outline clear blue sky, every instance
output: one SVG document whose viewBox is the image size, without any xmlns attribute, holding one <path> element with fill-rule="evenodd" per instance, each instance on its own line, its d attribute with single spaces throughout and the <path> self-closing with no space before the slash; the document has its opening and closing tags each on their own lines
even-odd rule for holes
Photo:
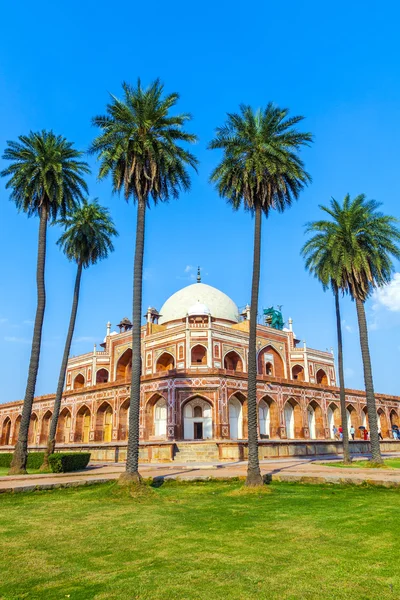
<svg viewBox="0 0 400 600">
<path fill-rule="evenodd" d="M 305 127 L 315 134 L 315 144 L 302 155 L 314 181 L 291 210 L 264 221 L 260 305 L 283 304 L 284 318 L 293 317 L 295 333 L 314 348 L 336 348 L 333 301 L 305 271 L 298 251 L 304 240 L 303 223 L 318 217 L 318 204 L 360 192 L 383 202 L 383 209 L 399 218 L 399 179 L 400 95 L 398 29 L 400 12 L 397 2 L 343 1 L 328 4 L 317 1 L 289 0 L 285 3 L 224 1 L 139 3 L 123 1 L 117 5 L 101 0 L 54 2 L 24 0 L 3 5 L 0 27 L 0 149 L 23 133 L 48 127 L 86 149 L 96 132 L 90 125 L 91 116 L 103 113 L 109 92 L 119 95 L 122 81 L 134 82 L 138 76 L 146 83 L 160 76 L 168 90 L 181 93 L 179 109 L 193 113 L 192 130 L 200 136 L 195 151 L 200 161 L 199 175 L 193 177 L 192 192 L 148 213 L 145 261 L 144 304 L 159 307 L 170 294 L 191 282 L 187 266 L 203 266 L 203 281 L 228 293 L 240 307 L 248 302 L 251 279 L 253 221 L 247 213 L 233 213 L 207 182 L 218 155 L 205 149 L 216 127 L 243 102 L 258 107 L 272 101 L 306 117 Z M 35 303 L 35 271 L 38 221 L 17 213 L 6 192 L 3 179 L 0 183 L 0 281 L 0 358 L 1 370 L 0 403 L 24 397 Z M 87 352 L 104 337 L 108 319 L 115 326 L 123 316 L 131 315 L 132 273 L 135 209 L 121 198 L 112 195 L 109 182 L 98 183 L 95 159 L 89 158 L 94 171 L 89 180 L 90 194 L 110 208 L 120 234 L 113 257 L 85 272 L 72 354 Z M 74 270 L 55 245 L 60 232 L 54 226 L 48 235 L 47 306 L 37 394 L 55 391 L 70 307 Z M 399 394 L 397 371 L 400 355 L 400 275 L 394 286 L 367 306 L 376 391 Z M 345 299 L 343 307 L 347 387 L 363 388 L 363 381 L 354 304 Z"/>
</svg>

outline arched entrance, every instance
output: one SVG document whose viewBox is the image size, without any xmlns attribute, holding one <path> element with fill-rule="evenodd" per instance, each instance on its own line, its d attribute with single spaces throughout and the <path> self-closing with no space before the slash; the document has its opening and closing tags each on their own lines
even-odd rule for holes
<svg viewBox="0 0 400 600">
<path fill-rule="evenodd" d="M 109 373 L 107 369 L 103 368 L 102 368 L 98 370 L 96 374 L 96 384 L 100 384 L 107 383 L 109 379 Z"/>
<path fill-rule="evenodd" d="M 261 349 L 258 355 L 258 370 L 259 374 L 266 375 L 283 378 L 285 374 L 283 361 L 280 355 L 275 348 L 269 345 L 262 349 Z"/>
<path fill-rule="evenodd" d="M 68 444 L 70 442 L 71 424 L 71 414 L 68 408 L 65 407 L 61 412 L 59 417 L 57 429 L 56 440 L 59 443 L 64 443 Z"/>
<path fill-rule="evenodd" d="M 50 429 L 50 425 L 52 416 L 52 413 L 49 409 L 44 415 L 42 419 L 41 431 L 40 438 L 40 442 L 42 443 L 46 443 L 49 438 Z"/>
<path fill-rule="evenodd" d="M 242 404 L 239 399 L 234 396 L 232 396 L 229 401 L 228 405 L 229 411 L 230 439 L 243 439 L 243 417 Z"/>
<path fill-rule="evenodd" d="M 82 374 L 78 374 L 75 378 L 74 380 L 73 387 L 74 390 L 79 390 L 83 388 L 85 384 L 85 379 L 83 375 Z"/>
<path fill-rule="evenodd" d="M 13 439 L 12 442 L 14 446 L 17 443 L 18 439 L 21 421 L 22 416 L 20 414 L 15 421 L 13 436 Z"/>
<path fill-rule="evenodd" d="M 310 439 L 316 439 L 316 422 L 315 411 L 314 407 L 310 404 L 307 408 L 307 418 L 308 422 L 309 434 Z"/>
<path fill-rule="evenodd" d="M 204 346 L 200 345 L 195 345 L 191 350 L 191 362 L 192 366 L 199 366 L 203 365 L 206 366 L 207 364 L 207 350 Z"/>
<path fill-rule="evenodd" d="M 369 432 L 369 426 L 368 417 L 367 406 L 363 407 L 361 414 L 362 422 L 362 426 L 364 426 Z"/>
<path fill-rule="evenodd" d="M 260 438 L 270 438 L 270 408 L 266 401 L 262 399 L 259 403 L 258 411 L 259 421 L 259 430 Z"/>
<path fill-rule="evenodd" d="M 11 439 L 10 440 L 11 426 L 11 419 L 7 416 L 3 422 L 1 437 L 1 445 L 10 445 Z"/>
<path fill-rule="evenodd" d="M 186 403 L 183 408 L 184 434 L 184 439 L 212 439 L 212 408 L 210 403 L 202 398 L 196 397 Z"/>
<path fill-rule="evenodd" d="M 165 439 L 167 431 L 167 401 L 162 397 L 154 404 L 154 433 L 155 437 Z"/>
<path fill-rule="evenodd" d="M 156 366 L 156 372 L 165 372 L 171 370 L 175 368 L 175 364 L 174 357 L 169 353 L 165 352 L 157 359 Z"/>
<path fill-rule="evenodd" d="M 303 426 L 302 421 L 301 408 L 299 404 L 293 399 L 289 399 L 286 403 L 284 409 L 284 415 L 286 431 L 286 435 L 288 439 L 304 438 Z"/>
<path fill-rule="evenodd" d="M 350 428 L 354 426 L 355 432 L 355 437 L 359 437 L 360 436 L 358 426 L 359 428 L 359 420 L 357 416 L 357 413 L 355 409 L 352 405 L 349 405 L 346 409 L 346 413 L 348 430 L 349 436 L 351 440 Z"/>
<path fill-rule="evenodd" d="M 395 425 L 399 426 L 399 420 L 397 412 L 393 409 L 392 409 L 390 413 L 390 422 L 391 426 Z"/>
<path fill-rule="evenodd" d="M 132 367 L 132 349 L 128 347 L 118 360 L 116 370 L 116 382 L 125 382 L 129 381 L 131 377 Z"/>
<path fill-rule="evenodd" d="M 333 440 L 335 437 L 333 430 L 334 425 L 338 430 L 340 426 L 340 412 L 336 404 L 332 403 L 328 406 L 327 413 L 327 418 L 330 435 L 330 436 Z"/>
<path fill-rule="evenodd" d="M 242 360 L 240 356 L 237 352 L 233 351 L 229 351 L 225 356 L 224 359 L 224 368 L 228 370 L 231 370 L 237 372 L 243 372 L 243 364 Z"/>
<path fill-rule="evenodd" d="M 324 385 L 328 385 L 328 379 L 326 373 L 323 369 L 319 369 L 316 374 L 316 382 L 319 384 Z"/>
<path fill-rule="evenodd" d="M 96 438 L 106 443 L 113 441 L 112 440 L 113 411 L 111 406 L 108 402 L 104 402 L 99 408 L 97 412 L 96 421 Z"/>
<path fill-rule="evenodd" d="M 382 437 L 387 438 L 389 437 L 389 433 L 387 419 L 385 413 L 383 409 L 378 409 L 377 413 L 378 417 L 378 428 L 380 428 L 381 433 Z"/>
<path fill-rule="evenodd" d="M 325 437 L 324 433 L 323 418 L 322 411 L 320 405 L 315 401 L 311 401 L 307 408 L 307 414 L 309 433 L 310 439 L 322 439 Z"/>
<path fill-rule="evenodd" d="M 128 439 L 129 424 L 129 420 L 130 400 L 128 397 L 122 404 L 120 408 L 119 415 L 119 422 L 118 439 L 122 441 Z"/>
<path fill-rule="evenodd" d="M 299 365 L 295 365 L 292 369 L 292 377 L 294 380 L 303 381 L 305 380 L 304 372 L 304 368 L 303 367 Z"/>
<path fill-rule="evenodd" d="M 30 419 L 30 423 L 28 433 L 28 444 L 32 445 L 36 444 L 36 438 L 38 431 L 38 418 L 36 414 L 32 412 Z"/>
<path fill-rule="evenodd" d="M 89 443 L 90 437 L 90 431 L 91 413 L 89 408 L 85 405 L 82 405 L 78 411 L 76 416 L 75 437 L 75 442 Z"/>
</svg>

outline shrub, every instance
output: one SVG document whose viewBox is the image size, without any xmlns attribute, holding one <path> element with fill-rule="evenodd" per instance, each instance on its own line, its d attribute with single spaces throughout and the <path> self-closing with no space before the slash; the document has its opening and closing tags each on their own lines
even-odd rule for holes
<svg viewBox="0 0 400 600">
<path fill-rule="evenodd" d="M 43 462 L 44 456 L 44 452 L 29 452 L 27 460 L 27 469 L 32 469 L 36 470 L 40 468 Z M 0 467 L 10 468 L 12 459 L 12 453 L 0 453 Z"/>
<path fill-rule="evenodd" d="M 52 472 L 58 473 L 63 472 L 69 472 L 84 469 L 88 464 L 90 460 L 90 453 L 75 452 L 71 453 L 63 453 L 54 453 L 49 456 L 49 462 Z"/>
</svg>

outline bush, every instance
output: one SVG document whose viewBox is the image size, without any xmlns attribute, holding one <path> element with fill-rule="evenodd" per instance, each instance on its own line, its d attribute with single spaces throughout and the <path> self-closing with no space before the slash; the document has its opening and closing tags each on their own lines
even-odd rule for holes
<svg viewBox="0 0 400 600">
<path fill-rule="evenodd" d="M 54 453 L 49 456 L 49 462 L 52 472 L 57 473 L 64 472 L 62 473 L 69 472 L 84 469 L 88 464 L 90 460 L 90 453 L 75 452 L 69 453 L 63 453 Z"/>
<path fill-rule="evenodd" d="M 27 464 L 27 469 L 32 469 L 36 470 L 40 468 L 43 462 L 44 456 L 44 452 L 32 452 L 28 453 Z M 0 453 L 0 467 L 6 468 L 10 468 L 12 459 L 12 453 Z"/>
</svg>

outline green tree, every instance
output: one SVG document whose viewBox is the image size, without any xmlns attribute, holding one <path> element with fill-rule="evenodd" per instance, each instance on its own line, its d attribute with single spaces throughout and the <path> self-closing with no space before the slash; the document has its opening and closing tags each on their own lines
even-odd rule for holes
<svg viewBox="0 0 400 600">
<path fill-rule="evenodd" d="M 325 232 L 329 241 L 333 263 L 337 265 L 337 273 L 335 277 L 340 284 L 340 288 L 349 293 L 356 305 L 360 342 L 363 364 L 367 407 L 370 431 L 372 462 L 382 463 L 379 440 L 377 416 L 365 310 L 365 302 L 375 288 L 383 286 L 390 281 L 393 269 L 392 256 L 400 259 L 400 250 L 397 244 L 400 240 L 400 230 L 396 227 L 397 219 L 377 211 L 381 204 L 373 200 L 367 200 L 363 193 L 352 199 L 347 193 L 342 205 L 333 198 L 329 207 L 321 207 L 332 219 L 318 221 L 308 226 L 314 231 Z"/>
<path fill-rule="evenodd" d="M 123 190 L 126 201 L 132 200 L 137 206 L 136 231 L 133 286 L 132 367 L 129 426 L 126 472 L 122 478 L 128 481 L 140 481 L 138 466 L 139 448 L 139 420 L 140 400 L 142 283 L 146 209 L 153 203 L 169 201 L 170 197 L 177 198 L 181 190 L 187 191 L 190 187 L 190 179 L 187 167 L 196 168 L 197 160 L 181 143 L 194 143 L 197 137 L 183 129 L 191 117 L 187 112 L 173 116 L 171 112 L 180 97 L 177 93 L 164 95 L 164 87 L 157 79 L 146 89 L 138 79 L 136 87 L 123 83 L 123 100 L 112 96 L 105 116 L 96 116 L 92 123 L 102 131 L 93 143 L 90 151 L 98 155 L 100 161 L 99 178 L 104 178 L 111 174 L 114 193 Z"/>
<path fill-rule="evenodd" d="M 260 268 L 261 236 L 262 215 L 268 216 L 271 210 L 275 209 L 281 212 L 293 203 L 310 179 L 298 154 L 299 150 L 313 141 L 310 133 L 297 131 L 296 125 L 304 118 L 300 116 L 290 117 L 288 109 L 281 109 L 269 103 L 265 109 L 255 111 L 249 106 L 241 104 L 239 113 L 229 114 L 226 123 L 216 130 L 216 135 L 209 145 L 210 149 L 223 149 L 223 158 L 211 175 L 211 181 L 215 183 L 220 194 L 237 210 L 242 206 L 255 215 L 253 272 L 252 277 L 248 369 L 248 439 L 249 455 L 246 485 L 258 485 L 262 483 L 258 455 L 257 402 L 256 394 L 257 376 L 257 362 L 256 337 Z"/>
<path fill-rule="evenodd" d="M 338 363 L 340 394 L 341 420 L 343 432 L 343 461 L 346 465 L 351 463 L 349 444 L 349 434 L 347 425 L 346 410 L 346 400 L 344 374 L 342 334 L 341 319 L 339 297 L 339 292 L 343 291 L 342 280 L 342 267 L 340 263 L 341 253 L 336 253 L 335 238 L 332 234 L 330 226 L 327 226 L 325 221 L 306 224 L 306 233 L 310 233 L 315 234 L 304 245 L 302 249 L 302 254 L 306 261 L 306 267 L 322 284 L 324 291 L 331 289 L 334 295 L 336 317 L 338 348 Z M 320 206 L 321 210 L 326 210 L 324 206 Z"/>
<path fill-rule="evenodd" d="M 76 263 L 77 267 L 70 320 L 60 370 L 54 406 L 44 460 L 42 467 L 45 471 L 48 467 L 48 456 L 55 451 L 56 435 L 67 366 L 75 325 L 79 299 L 82 270 L 108 257 L 109 253 L 114 250 L 112 238 L 118 235 L 108 210 L 100 205 L 96 200 L 90 202 L 84 198 L 81 206 L 77 208 L 69 215 L 56 222 L 66 228 L 57 243 L 62 249 L 68 259 Z"/>
<path fill-rule="evenodd" d="M 37 377 L 40 355 L 42 331 L 46 300 L 45 291 L 45 270 L 47 223 L 56 220 L 58 216 L 64 217 L 68 211 L 74 208 L 88 189 L 82 175 L 90 172 L 87 163 L 80 160 L 82 153 L 73 148 L 73 144 L 61 136 L 57 136 L 51 131 L 43 131 L 35 133 L 31 132 L 28 136 L 20 136 L 17 141 L 9 141 L 6 149 L 3 155 L 3 159 L 11 161 L 8 167 L 1 172 L 1 176 L 9 177 L 5 188 L 11 189 L 10 199 L 15 202 L 18 210 L 26 213 L 28 217 L 39 216 L 38 252 L 36 276 L 37 286 L 37 306 L 28 375 L 18 439 L 15 448 L 10 473 L 25 473 L 26 469 L 28 433 Z"/>
</svg>

